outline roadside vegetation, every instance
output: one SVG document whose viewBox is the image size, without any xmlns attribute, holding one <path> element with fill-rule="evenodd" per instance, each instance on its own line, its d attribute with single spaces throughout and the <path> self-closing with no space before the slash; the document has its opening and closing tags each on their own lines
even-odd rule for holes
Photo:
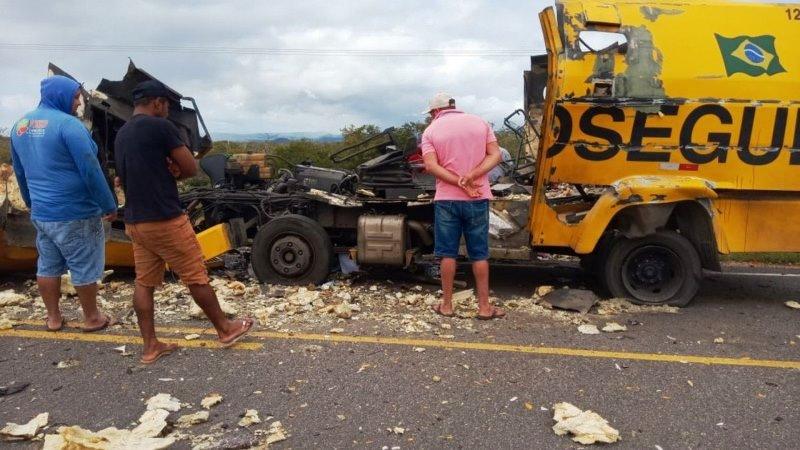
<svg viewBox="0 0 800 450">
<path fill-rule="evenodd" d="M 772 265 L 800 265 L 800 253 L 770 252 L 772 253 L 738 253 L 726 255 L 721 258 L 723 262 L 756 263 Z"/>
<path fill-rule="evenodd" d="M 6 136 L 0 136 L 0 164 L 5 163 L 11 163 L 10 148 L 10 138 Z"/>
</svg>

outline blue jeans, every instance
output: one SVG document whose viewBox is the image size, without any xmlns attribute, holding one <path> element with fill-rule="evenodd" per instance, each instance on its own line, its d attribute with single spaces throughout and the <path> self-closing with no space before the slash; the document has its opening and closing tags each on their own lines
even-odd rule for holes
<svg viewBox="0 0 800 450">
<path fill-rule="evenodd" d="M 37 231 L 36 245 L 38 250 L 37 277 L 60 277 L 69 269 L 73 285 L 78 286 L 88 285 L 99 281 L 102 277 L 105 261 L 105 236 L 101 217 L 94 217 L 80 220 L 50 222 L 32 221 Z"/>
<path fill-rule="evenodd" d="M 476 201 L 435 201 L 435 256 L 442 258 L 457 258 L 462 234 L 465 239 L 468 257 L 472 261 L 480 261 L 489 259 L 488 237 L 489 223 L 489 200 L 478 200 Z"/>
</svg>

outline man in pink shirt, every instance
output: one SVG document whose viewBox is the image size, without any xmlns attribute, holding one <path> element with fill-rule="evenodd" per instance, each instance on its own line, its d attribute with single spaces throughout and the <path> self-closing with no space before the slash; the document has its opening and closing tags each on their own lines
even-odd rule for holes
<svg viewBox="0 0 800 450">
<path fill-rule="evenodd" d="M 433 119 L 423 134 L 421 147 L 426 170 L 436 177 L 435 214 L 435 255 L 441 259 L 441 273 L 443 296 L 441 303 L 434 307 L 435 312 L 448 317 L 453 316 L 452 293 L 460 242 L 463 234 L 475 277 L 478 300 L 478 318 L 488 320 L 505 316 L 505 311 L 489 304 L 489 254 L 488 245 L 489 201 L 492 197 L 487 173 L 501 161 L 501 155 L 496 138 L 489 124 L 479 117 L 456 110 L 454 100 L 449 94 L 439 93 L 431 101 L 427 111 Z"/>
</svg>

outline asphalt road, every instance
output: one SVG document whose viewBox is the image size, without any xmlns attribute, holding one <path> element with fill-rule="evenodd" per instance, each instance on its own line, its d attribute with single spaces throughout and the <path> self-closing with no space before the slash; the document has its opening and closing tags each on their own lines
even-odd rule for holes
<svg viewBox="0 0 800 450">
<path fill-rule="evenodd" d="M 574 325 L 549 321 L 544 318 L 511 316 L 501 321 L 475 323 L 475 331 L 453 330 L 454 340 L 427 335 L 387 335 L 366 324 L 348 330 L 340 342 L 327 341 L 320 335 L 263 333 L 248 339 L 249 348 L 228 350 L 198 347 L 214 337 L 206 334 L 195 345 L 148 368 L 138 364 L 135 357 L 123 357 L 112 350 L 129 336 L 135 342 L 135 330 L 116 329 L 99 336 L 97 343 L 64 338 L 79 334 L 74 330 L 50 336 L 20 336 L 18 330 L 37 330 L 35 326 L 18 327 L 13 335 L 0 335 L 0 385 L 15 380 L 32 383 L 26 391 L 0 399 L 0 422 L 25 422 L 40 412 L 50 412 L 50 431 L 65 423 L 95 430 L 110 426 L 126 428 L 144 412 L 144 399 L 164 391 L 199 410 L 199 402 L 208 392 L 220 392 L 225 400 L 211 411 L 211 420 L 192 429 L 196 435 L 216 430 L 223 434 L 216 448 L 245 448 L 259 441 L 254 431 L 280 419 L 291 436 L 273 448 L 575 448 L 584 447 L 552 432 L 552 404 L 565 401 L 600 414 L 622 433 L 617 448 L 796 448 L 800 416 L 800 314 L 782 303 L 800 297 L 800 276 L 776 277 L 760 275 L 710 276 L 694 303 L 677 314 L 625 314 L 612 319 L 628 326 L 627 333 L 581 335 Z M 538 283 L 579 284 L 573 272 L 546 273 L 515 269 L 497 269 L 492 276 L 496 293 L 530 291 Z M 257 409 L 264 422 L 248 429 L 236 426 L 245 409 Z M 59 370 L 55 364 L 68 358 L 80 361 L 77 367 Z M 203 322 L 188 322 L 176 334 L 178 338 Z M 39 448 L 39 443 L 20 443 L 9 448 Z M 576 357 L 574 349 L 598 350 Z M 179 441 L 174 448 L 191 448 L 189 441 Z M 606 319 L 589 317 L 600 326 Z"/>
</svg>

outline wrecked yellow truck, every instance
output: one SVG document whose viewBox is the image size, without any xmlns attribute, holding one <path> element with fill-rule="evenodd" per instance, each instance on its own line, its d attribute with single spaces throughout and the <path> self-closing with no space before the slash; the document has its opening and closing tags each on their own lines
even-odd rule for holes
<svg viewBox="0 0 800 450">
<path fill-rule="evenodd" d="M 539 13 L 548 55 L 532 58 L 532 69 L 525 74 L 527 110 L 542 110 L 536 181 L 529 224 L 533 247 L 572 252 L 582 257 L 585 267 L 595 273 L 611 295 L 629 297 L 645 303 L 687 304 L 697 292 L 703 269 L 720 271 L 719 255 L 735 252 L 800 252 L 800 238 L 791 227 L 800 219 L 800 74 L 800 10 L 797 5 L 710 1 L 687 2 L 620 1 L 561 1 Z M 553 199 L 545 197 L 546 185 L 563 184 L 577 186 L 580 196 Z M 589 185 L 597 194 L 586 194 Z"/>
<path fill-rule="evenodd" d="M 730 2 L 639 2 L 559 1 L 539 14 L 548 53 L 531 58 L 531 70 L 525 72 L 525 108 L 506 119 L 506 125 L 519 136 L 520 150 L 499 182 L 492 186 L 489 238 L 491 260 L 508 265 L 531 266 L 558 265 L 541 254 L 576 255 L 609 294 L 648 304 L 686 305 L 696 294 L 704 270 L 720 271 L 719 255 L 736 252 L 800 251 L 800 241 L 786 226 L 800 218 L 800 181 L 793 174 L 800 161 L 799 76 L 800 11 L 795 6 Z M 329 155 L 332 163 L 356 167 L 353 171 L 292 164 L 278 170 L 262 166 L 271 155 L 245 155 L 237 160 L 220 154 L 203 157 L 199 163 L 212 185 L 184 193 L 181 198 L 207 257 L 222 254 L 226 270 L 251 271 L 261 282 L 295 284 L 322 283 L 333 270 L 400 269 L 435 277 L 432 178 L 421 170 L 417 145 L 400 142 L 390 129 Z M 0 238 L 0 267 L 33 262 L 32 227 L 22 228 L 23 217 L 8 221 Z M 102 157 L 113 157 L 107 146 L 129 107 L 118 103 L 127 84 L 121 83 L 118 91 L 95 96 L 98 117 L 111 111 L 110 126 L 94 121 Z M 108 264 L 130 265 L 130 246 L 121 234 L 122 223 L 112 225 Z M 189 137 L 199 158 L 208 147 L 198 132 L 195 109 L 186 109 Z M 508 119 L 523 116 L 521 127 Z"/>
</svg>

